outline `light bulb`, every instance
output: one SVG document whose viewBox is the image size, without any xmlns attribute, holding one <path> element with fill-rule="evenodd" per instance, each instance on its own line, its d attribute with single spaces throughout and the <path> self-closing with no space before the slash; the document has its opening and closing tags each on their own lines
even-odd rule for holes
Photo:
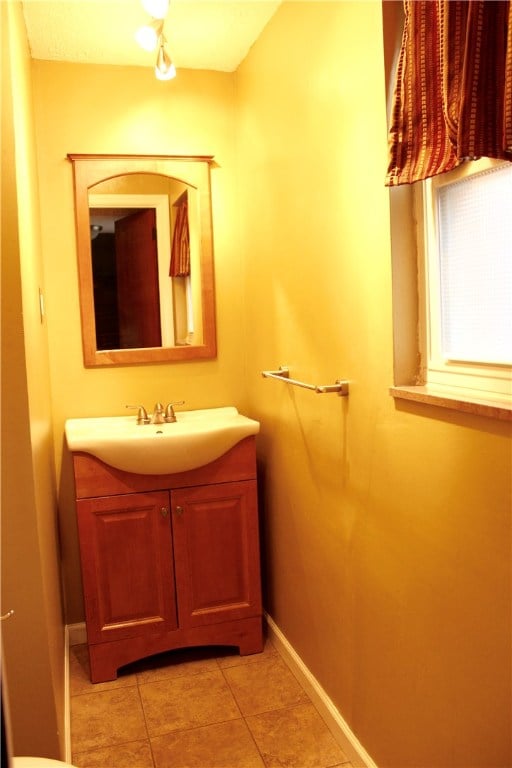
<svg viewBox="0 0 512 768">
<path fill-rule="evenodd" d="M 172 79 L 176 77 L 176 71 L 175 66 L 171 63 L 170 68 L 164 73 L 155 66 L 155 74 L 156 78 L 163 81 Z"/>
<path fill-rule="evenodd" d="M 161 42 L 156 61 L 155 72 L 157 79 L 162 80 L 170 80 L 176 76 L 176 69 L 171 59 L 164 46 L 164 42 Z"/>
<path fill-rule="evenodd" d="M 153 18 L 160 19 L 164 19 L 168 11 L 169 5 L 169 0 L 141 0 L 141 3 L 146 12 L 150 14 Z"/>
<path fill-rule="evenodd" d="M 146 25 L 139 28 L 135 35 L 135 39 L 142 48 L 147 51 L 153 51 L 156 47 L 158 40 L 158 35 L 157 31 L 153 25 Z"/>
</svg>

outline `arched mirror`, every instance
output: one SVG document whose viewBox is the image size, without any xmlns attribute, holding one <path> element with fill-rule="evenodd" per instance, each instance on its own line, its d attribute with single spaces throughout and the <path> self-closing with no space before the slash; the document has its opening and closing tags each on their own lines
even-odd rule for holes
<svg viewBox="0 0 512 768">
<path fill-rule="evenodd" d="M 73 162 L 80 301 L 84 362 L 87 367 L 207 359 L 216 356 L 212 223 L 210 191 L 210 169 L 213 157 L 157 156 L 120 156 L 69 154 L 68 158 Z"/>
</svg>

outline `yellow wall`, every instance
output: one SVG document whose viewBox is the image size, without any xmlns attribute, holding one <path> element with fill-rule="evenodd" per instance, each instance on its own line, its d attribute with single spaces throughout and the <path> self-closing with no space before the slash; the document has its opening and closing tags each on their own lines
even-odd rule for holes
<svg viewBox="0 0 512 768">
<path fill-rule="evenodd" d="M 1 556 L 2 614 L 13 609 L 15 615 L 2 625 L 2 664 L 7 680 L 7 700 L 12 728 L 12 747 L 15 753 L 59 758 L 64 756 L 64 632 L 60 594 L 60 575 L 57 538 L 57 514 L 46 328 L 39 315 L 39 287 L 43 287 L 41 247 L 39 237 L 39 211 L 31 97 L 30 57 L 19 3 L 2 3 L 2 422 L 2 463 Z"/>
<path fill-rule="evenodd" d="M 387 392 L 392 380 L 391 270 L 388 194 L 383 185 L 387 160 L 381 3 L 284 3 L 237 73 L 242 248 L 246 265 L 247 386 L 250 413 L 262 421 L 259 451 L 263 479 L 268 611 L 334 701 L 378 766 L 460 768 L 511 765 L 510 741 L 510 534 L 511 446 L 508 428 L 498 422 L 417 405 L 397 406 Z M 350 398 L 315 394 L 259 377 L 260 370 L 289 364 L 292 376 L 314 383 L 331 383 L 340 376 L 350 379 Z"/>
</svg>

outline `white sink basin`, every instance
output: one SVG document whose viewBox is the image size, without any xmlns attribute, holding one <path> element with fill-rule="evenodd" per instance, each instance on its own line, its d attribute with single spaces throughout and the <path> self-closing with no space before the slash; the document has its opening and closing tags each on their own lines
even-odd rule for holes
<svg viewBox="0 0 512 768">
<path fill-rule="evenodd" d="M 235 407 L 217 408 L 176 412 L 177 421 L 172 423 L 137 425 L 135 416 L 126 416 L 68 419 L 64 425 L 69 451 L 89 453 L 111 466 L 124 471 L 141 474 L 169 474 L 191 470 L 208 464 L 221 456 L 244 438 L 259 433 L 259 422 L 241 415 Z"/>
</svg>

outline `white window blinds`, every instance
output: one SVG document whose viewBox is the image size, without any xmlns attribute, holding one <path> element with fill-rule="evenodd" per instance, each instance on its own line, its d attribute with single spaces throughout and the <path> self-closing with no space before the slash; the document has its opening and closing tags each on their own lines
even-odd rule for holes
<svg viewBox="0 0 512 768">
<path fill-rule="evenodd" d="M 512 164 L 507 164 L 438 188 L 439 278 L 440 282 L 441 332 L 442 355 L 447 360 L 483 363 L 506 364 L 512 362 Z"/>
</svg>

